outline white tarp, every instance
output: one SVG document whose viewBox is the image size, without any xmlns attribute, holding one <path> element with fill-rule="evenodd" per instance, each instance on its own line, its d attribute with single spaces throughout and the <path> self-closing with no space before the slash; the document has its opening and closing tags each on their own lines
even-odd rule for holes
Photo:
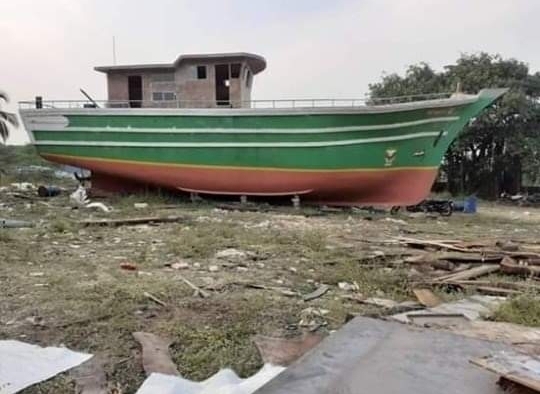
<svg viewBox="0 0 540 394">
<path fill-rule="evenodd" d="M 217 394 L 251 394 L 285 369 L 284 367 L 265 364 L 257 373 L 245 379 L 240 379 L 231 369 L 223 369 L 218 372 L 205 381 L 199 382 L 192 381 L 176 376 L 153 373 L 147 378 L 136 394 Z"/>
<path fill-rule="evenodd" d="M 51 347 L 42 347 L 13 340 L 2 340 L 0 343 L 0 394 L 12 394 L 32 385 L 46 380 L 60 373 L 79 365 L 92 357 L 91 354 L 78 353 L 65 348 Z"/>
</svg>

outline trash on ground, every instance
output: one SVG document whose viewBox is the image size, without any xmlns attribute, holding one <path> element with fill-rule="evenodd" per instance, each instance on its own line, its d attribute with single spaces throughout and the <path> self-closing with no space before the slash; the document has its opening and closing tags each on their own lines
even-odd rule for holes
<svg viewBox="0 0 540 394">
<path fill-rule="evenodd" d="M 322 296 L 329 290 L 329 286 L 324 284 L 322 284 L 314 291 L 310 293 L 303 296 L 303 300 L 306 302 L 309 301 L 316 299 Z"/>
<path fill-rule="evenodd" d="M 448 324 L 449 320 L 464 321 L 471 321 L 490 316 L 499 305 L 507 299 L 503 297 L 475 295 L 467 298 L 456 301 L 441 304 L 432 308 L 396 314 L 391 316 L 393 319 L 404 323 L 412 323 L 418 325 L 432 324 L 433 325 L 443 325 Z"/>
<path fill-rule="evenodd" d="M 29 221 L 13 220 L 0 218 L 0 228 L 29 228 L 34 227 L 34 223 Z"/>
<path fill-rule="evenodd" d="M 274 365 L 287 366 L 291 364 L 317 345 L 324 339 L 323 335 L 316 333 L 306 333 L 301 336 L 294 338 L 279 338 L 269 337 L 261 335 L 257 335 L 252 339 L 258 350 L 264 363 L 268 363 Z"/>
<path fill-rule="evenodd" d="M 137 265 L 133 263 L 128 262 L 124 262 L 120 264 L 120 268 L 124 270 L 133 271 L 137 271 L 138 269 Z"/>
<path fill-rule="evenodd" d="M 232 260 L 241 260 L 246 258 L 247 257 L 247 253 L 243 251 L 237 249 L 231 248 L 227 249 L 226 249 L 219 251 L 215 254 L 215 258 L 219 259 Z"/>
<path fill-rule="evenodd" d="M 141 332 L 134 332 L 132 335 L 140 344 L 142 348 L 142 362 L 145 373 L 148 375 L 155 373 L 178 376 L 180 375 L 170 356 L 169 351 L 170 341 L 164 339 L 151 333 Z"/>
<path fill-rule="evenodd" d="M 164 217 L 155 216 L 151 217 L 145 217 L 117 219 L 108 219 L 86 220 L 79 221 L 78 223 L 84 226 L 110 226 L 115 227 L 127 225 L 137 225 L 151 223 L 164 223 L 181 222 L 186 220 L 186 218 L 182 216 L 166 216 Z"/>
<path fill-rule="evenodd" d="M 135 394 L 212 394 L 216 393 L 223 394 L 252 394 L 266 383 L 280 374 L 285 368 L 280 366 L 276 366 L 269 364 L 265 364 L 257 373 L 245 379 L 241 379 L 231 369 L 222 369 L 208 379 L 201 382 L 196 382 L 176 376 L 157 373 L 152 373 Z"/>
<path fill-rule="evenodd" d="M 338 286 L 341 290 L 348 291 L 359 291 L 359 285 L 355 282 L 350 283 L 346 282 L 340 282 L 339 281 Z"/>
<path fill-rule="evenodd" d="M 474 358 L 469 361 L 474 364 L 499 375 L 506 380 L 510 381 L 540 393 L 540 358 L 533 356 L 519 353 L 512 351 L 504 351 L 480 358 Z"/>
<path fill-rule="evenodd" d="M 328 310 L 324 309 L 309 307 L 301 311 L 300 316 L 301 318 L 298 324 L 301 328 L 302 327 L 308 328 L 311 332 L 318 330 L 319 328 L 329 325 L 325 317 L 329 312 Z"/>
<path fill-rule="evenodd" d="M 0 340 L 0 393 L 5 394 L 12 394 L 32 385 L 46 380 L 79 365 L 92 357 L 92 355 L 73 351 L 66 348 L 58 347 L 42 347 L 14 340 Z"/>
<path fill-rule="evenodd" d="M 81 185 L 70 195 L 70 199 L 75 206 L 82 208 L 86 208 L 91 209 L 96 208 L 101 210 L 104 212 L 109 212 L 112 210 L 104 204 L 100 202 L 91 202 L 88 197 L 86 189 Z"/>
<path fill-rule="evenodd" d="M 76 387 L 76 392 L 79 394 L 108 394 L 106 375 L 104 369 L 104 361 L 99 357 L 95 356 L 83 363 L 78 367 L 73 369 L 70 374 L 75 381 Z"/>
</svg>

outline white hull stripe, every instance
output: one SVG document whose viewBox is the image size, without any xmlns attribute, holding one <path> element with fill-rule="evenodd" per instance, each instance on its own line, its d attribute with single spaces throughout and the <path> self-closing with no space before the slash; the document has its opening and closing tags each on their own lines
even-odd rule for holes
<svg viewBox="0 0 540 394">
<path fill-rule="evenodd" d="M 46 126 L 40 127 L 42 123 L 38 120 L 31 126 L 33 130 L 45 131 L 49 130 L 54 131 L 79 132 L 104 132 L 153 133 L 176 134 L 195 134 L 199 133 L 203 134 L 207 133 L 214 134 L 300 134 L 337 133 L 355 131 L 372 131 L 394 129 L 436 123 L 460 120 L 458 116 L 443 117 L 424 119 L 413 121 L 379 125 L 366 125 L 335 127 L 317 128 L 148 128 L 120 127 L 63 127 L 56 129 L 50 122 Z"/>
<path fill-rule="evenodd" d="M 319 147 L 340 146 L 384 142 L 396 141 L 438 136 L 440 131 L 424 132 L 384 137 L 331 141 L 293 142 L 177 142 L 134 142 L 112 141 L 60 141 L 48 140 L 36 141 L 34 145 L 43 146 L 67 146 L 110 147 L 137 147 L 160 148 L 254 148 L 293 147 Z"/>
</svg>

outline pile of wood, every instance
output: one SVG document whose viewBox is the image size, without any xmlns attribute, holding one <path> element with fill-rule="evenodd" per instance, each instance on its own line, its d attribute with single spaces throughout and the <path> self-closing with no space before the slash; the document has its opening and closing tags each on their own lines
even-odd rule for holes
<svg viewBox="0 0 540 394">
<path fill-rule="evenodd" d="M 417 250 L 415 254 L 405 259 L 405 263 L 421 266 L 430 266 L 437 275 L 422 282 L 434 286 L 452 286 L 464 288 L 473 288 L 480 293 L 503 296 L 516 294 L 527 291 L 540 291 L 540 245 L 505 241 L 485 241 L 467 242 L 456 240 L 424 240 L 400 237 L 396 240 L 401 244 Z M 484 280 L 477 279 L 495 273 L 524 277 L 526 281 Z"/>
</svg>

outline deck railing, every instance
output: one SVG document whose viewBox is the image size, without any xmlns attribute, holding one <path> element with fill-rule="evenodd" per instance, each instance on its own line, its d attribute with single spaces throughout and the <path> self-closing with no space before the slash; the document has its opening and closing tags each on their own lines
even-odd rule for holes
<svg viewBox="0 0 540 394">
<path fill-rule="evenodd" d="M 19 101 L 19 109 L 54 108 L 64 109 L 75 108 L 197 108 L 250 108 L 254 109 L 271 108 L 317 108 L 340 107 L 356 107 L 368 105 L 386 105 L 428 100 L 449 98 L 452 93 L 428 94 L 375 98 L 345 99 L 284 99 L 270 100 L 230 101 L 186 100 L 162 100 L 158 101 L 134 100 L 99 100 L 42 100 L 37 98 L 33 101 Z"/>
</svg>

